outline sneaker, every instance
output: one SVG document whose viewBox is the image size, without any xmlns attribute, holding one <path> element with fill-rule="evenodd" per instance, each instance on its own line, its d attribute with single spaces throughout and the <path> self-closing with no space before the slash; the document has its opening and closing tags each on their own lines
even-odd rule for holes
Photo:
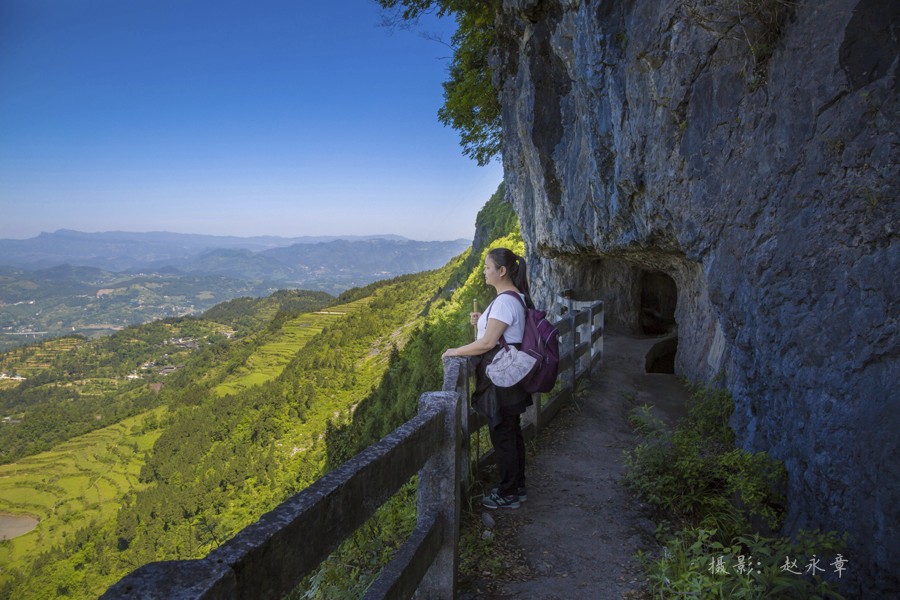
<svg viewBox="0 0 900 600">
<path fill-rule="evenodd" d="M 487 508 L 493 509 L 500 508 L 507 508 L 516 509 L 520 507 L 520 501 L 516 495 L 502 496 L 494 492 L 489 496 L 482 498 L 482 505 Z"/>
<path fill-rule="evenodd" d="M 519 502 L 523 502 L 527 501 L 527 492 L 525 487 L 521 487 L 517 489 L 517 494 Z M 496 487 L 491 489 L 491 494 L 499 494 L 499 489 L 500 488 Z"/>
</svg>

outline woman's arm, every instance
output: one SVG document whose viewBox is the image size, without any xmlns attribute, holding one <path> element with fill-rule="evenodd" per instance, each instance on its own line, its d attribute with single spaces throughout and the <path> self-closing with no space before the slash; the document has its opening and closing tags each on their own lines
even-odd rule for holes
<svg viewBox="0 0 900 600">
<path fill-rule="evenodd" d="M 501 336 L 508 326 L 506 323 L 492 318 L 488 318 L 484 336 L 464 346 L 456 348 L 450 348 L 443 353 L 442 358 L 457 356 L 475 356 L 484 354 L 494 348 L 497 344 Z"/>
</svg>

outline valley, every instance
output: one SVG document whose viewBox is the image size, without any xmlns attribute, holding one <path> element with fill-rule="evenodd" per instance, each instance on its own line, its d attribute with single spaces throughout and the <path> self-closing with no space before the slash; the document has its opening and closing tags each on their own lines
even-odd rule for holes
<svg viewBox="0 0 900 600">
<path fill-rule="evenodd" d="M 0 351 L 41 340 L 73 334 L 92 338 L 122 330 L 126 327 L 166 318 L 197 315 L 218 303 L 242 296 L 261 296 L 270 294 L 277 289 L 274 285 L 242 281 L 220 276 L 194 276 L 155 274 L 123 275 L 92 269 L 55 269 L 50 273 L 44 271 L 32 272 L 0 268 Z"/>
<path fill-rule="evenodd" d="M 15 538 L 0 540 L 0 599 L 94 598 L 129 571 L 151 561 L 202 557 L 292 494 L 304 488 L 415 414 L 418 395 L 441 386 L 440 352 L 469 336 L 468 314 L 474 298 L 483 303 L 487 289 L 480 274 L 484 248 L 449 259 L 441 268 L 393 277 L 346 290 L 336 297 L 321 291 L 282 290 L 260 297 L 243 296 L 211 307 L 201 315 L 169 317 L 93 338 L 71 335 L 15 347 L 0 354 L 0 432 L 0 512 L 7 526 L 20 526 Z M 415 486 L 413 482 L 380 511 L 379 522 L 364 527 L 337 560 L 323 564 L 312 585 L 327 597 L 340 597 L 375 575 L 415 521 Z M 511 212 L 506 204 L 499 212 L 484 211 L 484 236 L 503 231 Z M 518 232 L 503 242 L 522 251 Z"/>
<path fill-rule="evenodd" d="M 469 246 L 464 240 L 441 242 L 420 242 L 392 236 L 374 236 L 348 239 L 312 238 L 297 240 L 277 238 L 235 238 L 158 233 L 138 234 L 121 232 L 92 234 L 61 231 L 26 240 L 0 240 L 0 351 L 46 339 L 73 334 L 93 338 L 158 319 L 198 315 L 213 306 L 238 297 L 265 297 L 280 289 L 300 289 L 322 291 L 335 296 L 348 289 L 401 275 L 438 268 Z"/>
<path fill-rule="evenodd" d="M 335 435 L 353 422 L 355 408 L 376 390 L 401 349 L 414 337 L 429 304 L 447 302 L 442 290 L 461 264 L 458 259 L 439 270 L 377 282 L 334 299 L 320 292 L 281 292 L 261 299 L 239 299 L 214 307 L 204 318 L 184 317 L 130 327 L 96 340 L 68 336 L 0 353 L 0 364 L 6 371 L 24 374 L 21 381 L 8 380 L 0 396 L 0 406 L 11 419 L 0 426 L 4 448 L 17 449 L 17 459 L 0 466 L 0 513 L 38 520 L 35 529 L 0 543 L 0 598 L 93 597 L 134 566 L 153 560 L 202 556 L 288 496 L 321 476 L 344 447 L 343 437 Z M 36 452 L 34 430 L 51 448 Z M 414 402 L 399 412 L 392 419 L 406 417 Z M 440 378 L 436 363 L 428 369 L 429 376 Z M 26 440 L 12 433 L 32 428 Z M 80 427 L 93 429 L 72 436 Z"/>
</svg>

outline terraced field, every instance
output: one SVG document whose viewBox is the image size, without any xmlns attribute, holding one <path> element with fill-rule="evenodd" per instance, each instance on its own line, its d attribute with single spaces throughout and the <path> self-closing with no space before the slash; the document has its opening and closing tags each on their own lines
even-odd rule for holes
<svg viewBox="0 0 900 600">
<path fill-rule="evenodd" d="M 36 344 L 19 347 L 4 353 L 0 353 L 0 371 L 10 374 L 14 372 L 25 377 L 34 375 L 48 368 L 53 360 L 61 354 L 67 353 L 85 342 L 79 338 L 63 337 Z"/>
<path fill-rule="evenodd" d="M 323 311 L 302 314 L 285 322 L 269 341 L 259 347 L 242 367 L 215 388 L 214 393 L 220 396 L 231 394 L 269 381 L 277 377 L 295 354 L 311 339 L 329 325 L 349 314 L 366 307 L 371 300 L 366 298 L 347 304 L 331 307 Z"/>
<path fill-rule="evenodd" d="M 152 417 L 156 422 L 165 412 L 166 408 L 159 408 L 66 442 L 51 451 L 25 458 L 16 463 L 0 466 L 0 513 L 38 518 L 38 526 L 30 532 L 0 544 L 0 568 L 13 568 L 30 563 L 40 552 L 61 543 L 81 528 L 106 521 L 114 516 L 124 493 L 137 485 L 137 477 L 144 462 L 143 458 L 161 433 L 160 429 L 145 430 L 146 421 Z"/>
</svg>

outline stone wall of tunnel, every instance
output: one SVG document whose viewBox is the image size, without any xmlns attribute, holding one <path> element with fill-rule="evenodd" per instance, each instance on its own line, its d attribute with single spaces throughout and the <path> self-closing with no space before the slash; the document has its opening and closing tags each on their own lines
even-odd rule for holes
<svg viewBox="0 0 900 600">
<path fill-rule="evenodd" d="M 724 366 L 726 358 L 722 334 L 709 299 L 704 272 L 700 265 L 677 255 L 661 253 L 637 253 L 617 255 L 560 255 L 535 265 L 532 276 L 538 301 L 548 306 L 557 299 L 547 296 L 541 297 L 542 290 L 570 289 L 575 301 L 604 300 L 605 325 L 608 330 L 638 336 L 677 336 L 678 346 L 674 364 L 674 373 L 696 381 L 706 381 L 715 377 Z M 662 299 L 662 313 L 667 315 L 670 308 L 672 324 L 663 332 L 658 324 L 648 327 L 648 296 Z M 674 298 L 668 299 L 670 287 L 675 292 Z"/>
</svg>

